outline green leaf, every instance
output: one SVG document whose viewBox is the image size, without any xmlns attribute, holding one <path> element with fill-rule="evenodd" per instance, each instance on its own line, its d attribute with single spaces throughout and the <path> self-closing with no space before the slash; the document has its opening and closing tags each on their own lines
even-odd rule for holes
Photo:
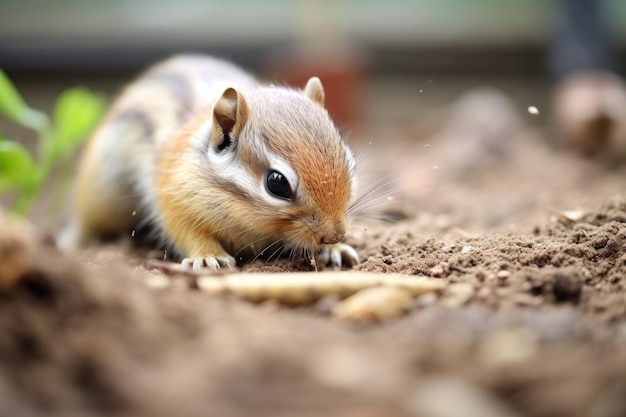
<svg viewBox="0 0 626 417">
<path fill-rule="evenodd" d="M 2 174 L 2 171 L 0 171 L 0 195 L 10 190 L 11 190 L 12 186 L 11 182 Z M 0 143 L 4 142 L 7 140 L 0 131 Z"/>
<path fill-rule="evenodd" d="M 34 160 L 28 150 L 20 144 L 12 141 L 0 141 L 0 183 L 7 188 L 9 184 L 20 189 L 29 191 L 36 186 L 38 171 Z"/>
<path fill-rule="evenodd" d="M 21 96 L 17 90 L 13 85 L 6 74 L 0 68 L 0 113 L 12 120 L 18 121 L 20 114 L 26 106 Z"/>
<path fill-rule="evenodd" d="M 43 131 L 48 125 L 48 117 L 43 113 L 27 106 L 22 97 L 5 73 L 0 68 L 0 113 L 9 119 L 19 124 L 37 131 Z"/>
<path fill-rule="evenodd" d="M 84 141 L 100 119 L 105 110 L 106 100 L 103 95 L 90 92 L 87 88 L 81 87 L 74 87 L 63 92 L 59 97 L 55 105 L 53 118 L 54 124 L 52 139 L 51 149 L 54 159 L 65 156 L 78 147 Z"/>
</svg>

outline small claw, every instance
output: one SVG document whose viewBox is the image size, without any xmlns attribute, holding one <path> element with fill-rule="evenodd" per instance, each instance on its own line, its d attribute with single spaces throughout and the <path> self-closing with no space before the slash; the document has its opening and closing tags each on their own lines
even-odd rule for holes
<svg viewBox="0 0 626 417">
<path fill-rule="evenodd" d="M 330 262 L 330 250 L 328 246 L 323 246 L 321 250 L 319 255 L 320 261 L 320 263 L 324 265 L 328 265 Z"/>
<path fill-rule="evenodd" d="M 341 267 L 342 265 L 342 255 L 340 251 L 333 247 L 330 251 L 330 263 L 335 266 Z"/>
<path fill-rule="evenodd" d="M 349 267 L 355 266 L 360 263 L 360 258 L 356 250 L 350 245 L 344 244 L 341 251 L 343 263 Z"/>
<path fill-rule="evenodd" d="M 193 262 L 193 264 L 192 269 L 195 271 L 199 271 L 203 266 L 203 262 L 202 258 L 195 258 Z"/>
<path fill-rule="evenodd" d="M 234 259 L 235 258 L 221 258 L 223 259 L 219 259 L 219 264 L 223 267 L 225 267 L 231 270 L 234 270 L 235 268 L 236 263 Z"/>
<path fill-rule="evenodd" d="M 343 266 L 347 267 L 351 267 L 361 262 L 358 254 L 354 248 L 349 245 L 341 243 L 338 244 L 326 245 L 322 247 L 320 254 L 320 260 L 323 264 L 341 267 Z"/>
<path fill-rule="evenodd" d="M 182 260 L 181 264 L 184 268 L 191 269 L 195 271 L 199 271 L 206 270 L 216 271 L 223 267 L 231 270 L 235 269 L 235 262 L 234 258 L 230 257 L 220 257 L 218 258 L 210 256 L 205 257 L 185 258 Z"/>
<path fill-rule="evenodd" d="M 220 264 L 216 258 L 212 257 L 205 257 L 204 259 L 204 263 L 208 269 L 216 270 L 220 269 Z"/>
</svg>

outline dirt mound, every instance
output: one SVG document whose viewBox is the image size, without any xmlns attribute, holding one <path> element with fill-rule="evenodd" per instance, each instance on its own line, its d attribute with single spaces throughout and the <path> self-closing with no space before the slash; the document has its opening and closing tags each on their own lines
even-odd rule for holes
<svg viewBox="0 0 626 417">
<path fill-rule="evenodd" d="M 33 230 L 2 215 L 0 233 L 0 415 L 18 416 L 214 416 L 448 417 L 453 416 L 617 417 L 626 415 L 626 203 L 622 197 L 625 168 L 606 169 L 601 163 L 554 150 L 531 129 L 519 130 L 520 118 L 493 126 L 489 116 L 476 121 L 473 113 L 426 142 L 416 143 L 409 128 L 388 123 L 368 127 L 371 137 L 385 138 L 385 143 L 362 144 L 361 152 L 375 155 L 361 164 L 374 181 L 362 180 L 365 189 L 388 177 L 399 191 L 382 214 L 391 222 L 352 225 L 347 239 L 363 259 L 355 273 L 401 274 L 438 280 L 444 288 L 408 299 L 403 315 L 388 320 L 348 322 L 331 315 L 340 298 L 334 294 L 293 307 L 272 300 L 251 304 L 228 291 L 222 296 L 210 296 L 200 291 L 194 277 L 165 275 L 145 262 L 151 256 L 113 246 L 76 253 L 62 253 Z M 309 271 L 313 281 L 317 275 L 311 262 L 291 263 L 284 259 L 243 265 L 240 274 Z M 492 104 L 480 114 L 491 116 Z"/>
<path fill-rule="evenodd" d="M 76 262 L 39 239 L 31 231 L 15 230 L 4 224 L 0 244 L 2 260 L 4 289 L 0 297 L 1 415 L 248 415 L 286 416 L 299 415 L 366 416 L 455 415 L 453 410 L 470 409 L 480 415 L 532 415 L 536 416 L 623 415 L 626 411 L 626 368 L 623 277 L 626 204 L 616 201 L 594 212 L 566 216 L 528 233 L 501 232 L 476 237 L 457 232 L 446 233 L 439 239 L 411 233 L 419 218 L 372 230 L 368 242 L 353 242 L 367 258 L 358 270 L 427 275 L 450 283 L 442 293 L 419 296 L 407 316 L 381 324 L 349 324 L 330 318 L 314 307 L 286 308 L 273 303 L 252 304 L 233 298 L 210 297 L 187 288 L 152 289 L 143 280 L 158 273 L 139 266 L 115 265 L 114 258 L 92 256 L 91 266 Z M 248 270 L 271 268 L 257 263 Z"/>
</svg>

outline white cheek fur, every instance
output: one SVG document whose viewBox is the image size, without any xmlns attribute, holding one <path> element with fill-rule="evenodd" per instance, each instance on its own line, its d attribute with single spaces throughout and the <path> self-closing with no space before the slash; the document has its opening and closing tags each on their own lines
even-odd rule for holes
<svg viewBox="0 0 626 417">
<path fill-rule="evenodd" d="M 243 190 L 250 195 L 257 201 L 262 201 L 270 206 L 277 207 L 288 207 L 293 203 L 272 196 L 266 189 L 265 184 L 265 174 L 262 178 L 260 184 L 255 180 L 249 168 L 245 166 L 237 157 L 235 153 L 231 152 L 216 153 L 207 146 L 211 132 L 212 120 L 208 120 L 193 136 L 192 141 L 196 149 L 207 149 L 206 157 L 212 171 L 216 172 L 219 176 L 236 184 Z M 257 141 L 252 141 L 258 144 L 256 152 L 266 155 L 270 165 L 270 169 L 278 171 L 286 177 L 294 193 L 297 193 L 299 183 L 298 177 L 293 169 L 288 163 L 271 152 L 262 144 Z"/>
</svg>

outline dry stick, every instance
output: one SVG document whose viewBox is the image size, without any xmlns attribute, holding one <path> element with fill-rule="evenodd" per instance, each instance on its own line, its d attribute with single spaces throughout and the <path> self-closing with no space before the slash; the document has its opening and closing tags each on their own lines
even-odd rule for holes
<svg viewBox="0 0 626 417">
<path fill-rule="evenodd" d="M 361 290 L 372 287 L 380 286 L 401 288 L 407 291 L 414 297 L 427 292 L 439 291 L 445 288 L 445 283 L 439 279 L 423 278 L 408 275 L 356 272 L 329 272 L 263 273 L 235 274 L 223 277 L 219 279 L 209 276 L 201 276 L 197 278 L 196 282 L 199 289 L 206 293 L 216 295 L 233 293 L 251 302 L 259 302 L 269 300 L 273 300 L 292 305 L 300 305 L 314 302 L 327 295 L 336 295 L 342 298 L 349 296 Z"/>
</svg>

